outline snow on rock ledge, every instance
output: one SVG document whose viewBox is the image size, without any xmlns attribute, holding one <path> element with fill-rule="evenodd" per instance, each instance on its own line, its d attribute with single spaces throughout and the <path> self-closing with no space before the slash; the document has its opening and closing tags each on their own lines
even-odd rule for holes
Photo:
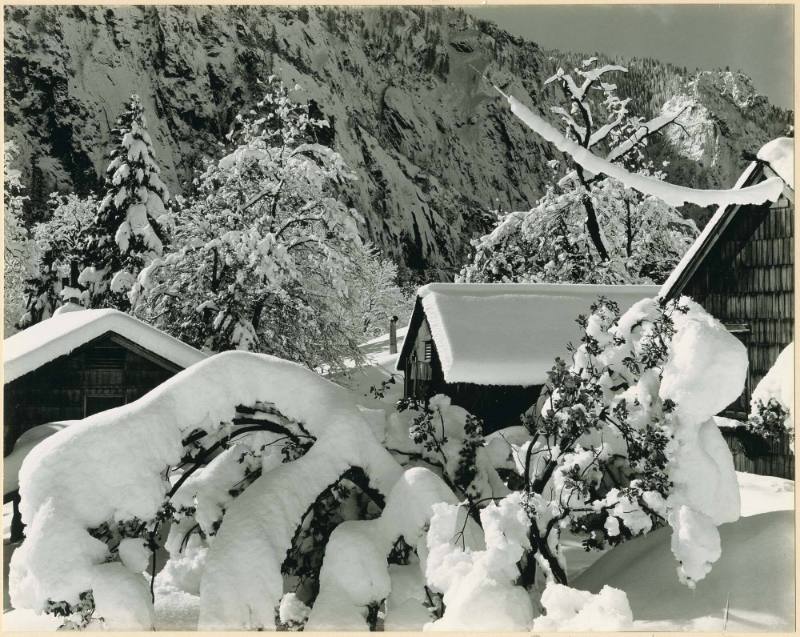
<svg viewBox="0 0 800 637">
<path fill-rule="evenodd" d="M 152 628 L 152 604 L 142 576 L 120 565 L 113 570 L 105 563 L 108 547 L 87 532 L 103 522 L 153 518 L 164 500 L 168 487 L 163 473 L 180 461 L 183 449 L 182 438 L 197 427 L 211 431 L 234 417 L 236 405 L 270 402 L 287 417 L 304 423 L 318 441 L 306 455 L 261 477 L 230 508 L 209 557 L 208 577 L 201 585 L 203 600 L 201 623 L 227 628 L 274 625 L 273 611 L 282 596 L 280 563 L 290 544 L 295 523 L 320 491 L 351 466 L 361 466 L 377 489 L 387 494 L 402 472 L 399 466 L 372 436 L 349 392 L 299 365 L 269 356 L 231 351 L 207 359 L 183 371 L 134 403 L 88 417 L 44 440 L 24 462 L 20 472 L 21 511 L 28 535 L 11 560 L 9 586 L 13 607 L 43 610 L 48 600 L 77 602 L 80 592 L 96 588 L 109 593 L 96 598 L 118 608 L 114 591 L 127 590 L 127 610 L 122 619 L 126 629 Z M 123 628 L 109 616 L 105 625 Z M 242 541 L 248 545 L 248 551 L 236 550 Z"/>
</svg>

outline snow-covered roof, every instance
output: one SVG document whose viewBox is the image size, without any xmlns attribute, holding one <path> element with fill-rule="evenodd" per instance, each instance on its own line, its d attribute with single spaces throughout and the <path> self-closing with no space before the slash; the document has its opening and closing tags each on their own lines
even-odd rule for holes
<svg viewBox="0 0 800 637">
<path fill-rule="evenodd" d="M 740 205 L 733 204 L 726 206 L 720 206 L 687 252 L 672 272 L 661 288 L 659 295 L 665 298 L 670 298 L 680 293 L 683 286 L 702 260 L 706 257 L 722 232 L 729 224 L 740 208 Z M 757 154 L 758 159 L 769 163 L 774 172 L 793 190 L 794 184 L 794 140 L 790 138 L 778 138 L 764 145 Z M 735 184 L 734 189 L 740 189 L 754 183 L 765 174 L 759 162 L 751 162 Z"/>
<path fill-rule="evenodd" d="M 15 334 L 4 341 L 3 355 L 4 361 L 4 383 L 10 382 L 61 356 L 65 355 L 92 340 L 110 332 L 117 334 L 180 367 L 185 368 L 205 358 L 205 354 L 173 337 L 129 315 L 113 309 L 99 309 L 59 314 Z"/>
<path fill-rule="evenodd" d="M 424 313 L 429 325 L 446 381 L 493 385 L 530 386 L 544 383 L 556 357 L 568 358 L 567 342 L 578 343 L 581 334 L 575 320 L 579 314 L 588 314 L 590 305 L 601 295 L 618 302 L 623 312 L 640 299 L 657 295 L 659 286 L 651 285 L 529 284 L 467 284 L 433 283 L 418 289 L 418 300 L 398 363 L 398 369 L 402 369 L 411 348 Z"/>
<path fill-rule="evenodd" d="M 793 190 L 794 188 L 794 138 L 782 137 L 773 140 L 764 145 L 757 154 L 757 159 L 767 162 L 774 173 L 778 176 Z"/>
</svg>

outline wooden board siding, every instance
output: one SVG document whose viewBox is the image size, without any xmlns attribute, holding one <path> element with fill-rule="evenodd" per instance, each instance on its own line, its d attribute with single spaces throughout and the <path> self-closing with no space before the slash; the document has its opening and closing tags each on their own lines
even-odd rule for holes
<svg viewBox="0 0 800 637">
<path fill-rule="evenodd" d="M 8 455 L 20 434 L 34 426 L 50 422 L 79 419 L 114 406 L 134 401 L 175 374 L 180 368 L 116 334 L 109 333 L 7 384 L 4 393 L 4 452 Z"/>
<path fill-rule="evenodd" d="M 734 411 L 749 411 L 749 396 L 756 385 L 771 367 L 781 350 L 793 340 L 794 306 L 794 205 L 783 199 L 772 206 L 752 206 L 740 208 L 735 218 L 722 233 L 714 247 L 685 286 L 683 292 L 698 301 L 713 315 L 725 324 L 745 324 L 748 331 L 737 334 L 748 348 L 749 364 L 748 381 L 744 394 Z"/>
<path fill-rule="evenodd" d="M 794 480 L 794 468 L 795 458 L 791 449 L 789 436 L 785 435 L 774 439 L 765 440 L 760 438 L 757 444 L 747 444 L 754 438 L 754 434 L 749 434 L 743 426 L 737 429 L 727 428 L 722 429 L 723 436 L 731 451 L 735 470 L 743 472 L 774 476 Z"/>
</svg>

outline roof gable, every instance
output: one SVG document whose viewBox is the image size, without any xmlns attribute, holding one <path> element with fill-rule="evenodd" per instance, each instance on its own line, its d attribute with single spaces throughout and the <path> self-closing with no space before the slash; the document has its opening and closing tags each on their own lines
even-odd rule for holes
<svg viewBox="0 0 800 637">
<path fill-rule="evenodd" d="M 749 206 L 731 205 L 720 206 L 662 286 L 659 295 L 666 300 L 681 294 L 690 280 L 713 249 L 724 232 L 735 220 L 740 211 L 752 208 Z M 753 162 L 746 168 L 735 185 L 735 189 L 743 188 L 754 184 L 773 174 L 779 176 L 786 184 L 785 194 L 793 201 L 794 173 L 794 164 L 793 160 L 794 140 L 790 138 L 778 138 L 764 145 L 758 152 L 758 161 Z"/>
<path fill-rule="evenodd" d="M 396 367 L 403 369 L 423 318 L 427 318 L 447 383 L 460 382 L 488 385 L 530 386 L 544 383 L 555 358 L 567 356 L 566 344 L 579 340 L 580 332 L 575 320 L 579 314 L 588 314 L 590 305 L 601 295 L 619 302 L 622 312 L 642 298 L 656 296 L 659 286 L 645 285 L 534 284 L 462 284 L 434 283 L 420 288 L 409 329 Z"/>
<path fill-rule="evenodd" d="M 185 368 L 205 358 L 204 353 L 157 329 L 129 315 L 113 309 L 101 309 L 66 313 L 54 316 L 5 339 L 3 351 L 4 363 L 4 383 L 8 383 L 39 368 L 57 358 L 68 354 L 82 346 L 106 334 L 116 334 L 142 349 L 180 368 Z"/>
</svg>

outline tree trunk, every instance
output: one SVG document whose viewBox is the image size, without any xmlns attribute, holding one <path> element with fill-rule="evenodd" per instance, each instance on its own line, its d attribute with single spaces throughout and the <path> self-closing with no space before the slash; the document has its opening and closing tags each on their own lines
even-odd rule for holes
<svg viewBox="0 0 800 637">
<path fill-rule="evenodd" d="M 600 256 L 601 260 L 608 261 L 609 257 L 607 250 L 602 240 L 599 223 L 598 224 L 597 215 L 590 197 L 587 193 L 583 199 L 584 207 L 587 213 L 587 226 L 592 242 Z"/>
</svg>

